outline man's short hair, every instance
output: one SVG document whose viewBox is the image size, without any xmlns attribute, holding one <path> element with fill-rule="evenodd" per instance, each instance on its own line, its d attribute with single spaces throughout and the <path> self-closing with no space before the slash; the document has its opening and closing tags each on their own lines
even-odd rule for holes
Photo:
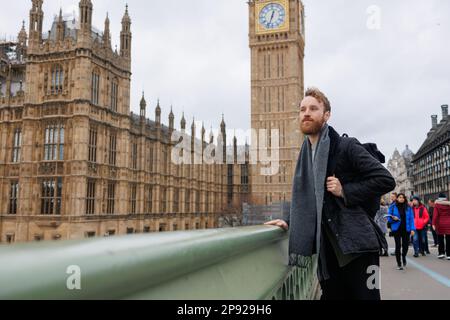
<svg viewBox="0 0 450 320">
<path fill-rule="evenodd" d="M 329 100 L 325 94 L 318 89 L 313 87 L 309 88 L 308 88 L 305 94 L 305 97 L 312 97 L 316 99 L 320 102 L 324 104 L 325 108 L 325 112 L 331 112 L 331 105 Z"/>
</svg>

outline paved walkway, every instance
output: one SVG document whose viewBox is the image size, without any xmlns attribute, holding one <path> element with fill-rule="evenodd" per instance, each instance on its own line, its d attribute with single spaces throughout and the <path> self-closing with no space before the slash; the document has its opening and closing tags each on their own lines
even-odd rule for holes
<svg viewBox="0 0 450 320">
<path fill-rule="evenodd" d="M 381 261 L 382 271 L 382 296 L 383 300 L 450 300 L 450 261 L 437 259 L 438 252 L 437 248 L 430 247 L 431 255 L 425 257 L 413 258 L 414 248 L 410 247 L 408 258 L 408 267 L 403 271 L 398 271 L 395 257 L 383 257 Z M 389 237 L 390 251 L 394 252 L 395 245 L 393 239 Z M 430 244 L 434 243 L 430 235 Z"/>
</svg>

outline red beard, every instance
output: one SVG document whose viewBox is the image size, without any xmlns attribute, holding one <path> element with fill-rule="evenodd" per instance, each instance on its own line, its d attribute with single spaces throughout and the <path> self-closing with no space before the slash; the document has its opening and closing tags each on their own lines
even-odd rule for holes
<svg viewBox="0 0 450 320">
<path fill-rule="evenodd" d="M 324 122 L 322 121 L 316 121 L 312 120 L 310 121 L 302 122 L 301 125 L 301 130 L 303 134 L 308 135 L 314 135 L 320 133 L 321 130 L 324 124 Z"/>
</svg>

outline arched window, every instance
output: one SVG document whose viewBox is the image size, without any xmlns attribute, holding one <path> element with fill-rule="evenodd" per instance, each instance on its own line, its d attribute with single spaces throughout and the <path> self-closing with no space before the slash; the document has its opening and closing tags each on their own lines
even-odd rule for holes
<svg viewBox="0 0 450 320">
<path fill-rule="evenodd" d="M 179 213 L 179 190 L 178 188 L 174 188 L 173 208 L 173 212 L 175 213 Z"/>
<path fill-rule="evenodd" d="M 132 214 L 136 214 L 137 204 L 137 198 L 136 200 L 137 192 L 137 184 L 135 183 L 131 183 L 130 186 L 130 212 L 128 213 Z"/>
<path fill-rule="evenodd" d="M 115 212 L 115 199 L 116 183 L 112 181 L 110 181 L 109 183 L 108 181 L 107 200 L 107 214 L 114 214 Z"/>
<path fill-rule="evenodd" d="M 51 93 L 53 94 L 57 94 L 61 92 L 62 92 L 63 88 L 64 78 L 64 73 L 63 69 L 61 65 L 58 64 L 53 66 L 52 70 L 51 89 Z"/>
<path fill-rule="evenodd" d="M 138 168 L 138 147 L 137 138 L 133 138 L 132 140 L 131 147 L 131 167 L 133 170 L 137 170 Z"/>
<path fill-rule="evenodd" d="M 96 163 L 97 161 L 97 148 L 98 132 L 96 127 L 92 126 L 90 129 L 89 134 L 88 158 L 89 162 Z"/>
<path fill-rule="evenodd" d="M 109 147 L 108 154 L 109 152 L 109 165 L 114 166 L 116 165 L 117 155 L 117 135 L 115 132 L 111 132 L 110 134 Z"/>
<path fill-rule="evenodd" d="M 12 157 L 12 161 L 13 163 L 17 163 L 20 162 L 21 156 L 22 135 L 21 129 L 19 128 L 17 128 L 14 133 L 13 148 Z"/>
<path fill-rule="evenodd" d="M 145 187 L 145 195 L 146 193 L 145 202 L 145 206 L 144 213 L 146 214 L 150 214 L 152 213 L 153 199 L 153 186 L 149 185 Z"/>
<path fill-rule="evenodd" d="M 118 92 L 119 84 L 118 86 L 118 81 L 115 77 L 115 79 L 113 79 L 111 87 L 111 110 L 115 112 L 117 112 L 118 106 Z"/>
<path fill-rule="evenodd" d="M 12 182 L 11 183 L 10 199 L 9 214 L 12 215 L 16 215 L 18 210 L 18 206 L 19 190 L 19 183 L 18 181 L 14 181 Z"/>
<path fill-rule="evenodd" d="M 91 102 L 96 105 L 100 104 L 99 103 L 100 83 L 100 73 L 98 70 L 94 70 L 92 73 L 92 77 L 91 96 Z"/>
<path fill-rule="evenodd" d="M 64 147 L 65 139 L 64 124 L 51 124 L 46 126 L 44 136 L 44 161 L 51 161 L 64 160 Z"/>
<path fill-rule="evenodd" d="M 86 208 L 86 215 L 91 215 L 95 214 L 95 210 L 96 188 L 96 181 L 92 179 L 88 179 L 87 186 Z"/>
<path fill-rule="evenodd" d="M 41 203 L 41 215 L 60 215 L 62 206 L 62 193 L 63 181 L 61 177 L 56 178 L 47 178 L 42 180 Z"/>
</svg>

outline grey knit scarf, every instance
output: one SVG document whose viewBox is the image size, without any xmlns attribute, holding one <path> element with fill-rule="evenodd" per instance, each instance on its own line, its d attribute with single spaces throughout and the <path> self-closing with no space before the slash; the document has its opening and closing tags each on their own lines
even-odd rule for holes
<svg viewBox="0 0 450 320">
<path fill-rule="evenodd" d="M 310 257 L 320 252 L 322 214 L 327 170 L 330 147 L 329 128 L 327 124 L 322 128 L 320 139 L 316 149 L 315 160 L 313 164 L 313 158 L 310 140 L 306 138 L 302 147 L 295 172 L 290 217 L 290 242 L 289 249 L 290 265 L 306 268 Z"/>
</svg>

